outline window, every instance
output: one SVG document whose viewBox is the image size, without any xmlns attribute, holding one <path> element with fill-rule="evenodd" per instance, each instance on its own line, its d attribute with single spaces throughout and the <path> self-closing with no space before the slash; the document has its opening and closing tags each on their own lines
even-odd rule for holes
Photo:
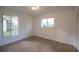
<svg viewBox="0 0 79 59">
<path fill-rule="evenodd" d="M 41 27 L 44 27 L 49 28 L 54 27 L 54 18 L 50 18 L 46 19 L 42 19 L 41 23 Z"/>
<path fill-rule="evenodd" d="M 18 34 L 18 17 L 12 16 L 3 15 L 3 36 L 14 36 Z"/>
</svg>

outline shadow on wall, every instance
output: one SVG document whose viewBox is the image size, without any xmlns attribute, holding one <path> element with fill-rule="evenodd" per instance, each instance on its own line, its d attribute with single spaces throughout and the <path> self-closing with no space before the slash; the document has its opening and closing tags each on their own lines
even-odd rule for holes
<svg viewBox="0 0 79 59">
<path fill-rule="evenodd" d="M 62 42 L 74 45 L 75 43 L 76 37 L 75 36 L 71 36 L 73 35 L 69 33 L 59 29 L 58 32 L 56 39 L 62 40 L 60 41 Z"/>
</svg>

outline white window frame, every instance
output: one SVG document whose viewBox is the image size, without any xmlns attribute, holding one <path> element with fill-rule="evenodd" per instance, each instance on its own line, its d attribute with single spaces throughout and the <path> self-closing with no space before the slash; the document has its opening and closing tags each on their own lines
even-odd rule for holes
<svg viewBox="0 0 79 59">
<path fill-rule="evenodd" d="M 17 33 L 17 34 L 12 34 L 13 32 L 13 28 L 12 30 L 13 26 L 12 24 L 11 29 L 12 29 L 10 35 L 8 36 L 4 34 L 4 23 L 3 23 L 5 19 L 4 18 L 3 16 L 5 15 L 6 17 L 7 15 L 8 17 L 8 15 L 3 14 L 2 17 L 2 21 L 3 19 L 2 24 L 3 24 L 2 27 L 3 28 L 2 31 L 3 37 L 8 37 L 17 36 L 18 35 L 18 17 L 16 16 L 10 16 L 9 15 L 10 19 L 12 21 L 13 21 L 12 18 L 12 17 L 16 17 L 17 19 L 17 31 L 16 29 Z M 12 23 L 13 23 L 13 22 L 12 22 Z"/>
<path fill-rule="evenodd" d="M 41 20 L 41 28 L 53 28 L 55 24 L 55 19 L 54 18 L 46 18 Z M 52 25 L 50 27 L 48 22 L 49 22 L 49 19 L 52 19 Z M 45 21 L 46 22 L 46 24 L 43 23 Z M 45 20 L 46 20 L 46 21 Z"/>
</svg>

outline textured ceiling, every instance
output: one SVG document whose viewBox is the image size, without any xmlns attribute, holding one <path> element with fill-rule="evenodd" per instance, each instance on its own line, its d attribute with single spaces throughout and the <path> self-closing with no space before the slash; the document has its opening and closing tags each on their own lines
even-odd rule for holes
<svg viewBox="0 0 79 59">
<path fill-rule="evenodd" d="M 42 15 L 53 12 L 59 11 L 65 9 L 74 8 L 76 7 L 70 6 L 39 6 L 39 9 L 35 10 L 33 10 L 29 7 L 31 6 L 3 6 L 3 8 L 13 10 L 19 12 L 25 13 L 31 16 L 38 16 Z"/>
</svg>

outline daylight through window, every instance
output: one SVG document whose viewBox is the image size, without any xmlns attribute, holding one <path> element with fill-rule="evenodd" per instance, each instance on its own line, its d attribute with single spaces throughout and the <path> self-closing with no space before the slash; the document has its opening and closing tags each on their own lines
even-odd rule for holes
<svg viewBox="0 0 79 59">
<path fill-rule="evenodd" d="M 13 36 L 18 34 L 18 17 L 12 16 L 3 15 L 3 36 Z"/>
<path fill-rule="evenodd" d="M 54 18 L 50 18 L 46 19 L 42 19 L 41 23 L 41 27 L 44 27 L 49 28 L 54 27 Z"/>
</svg>

